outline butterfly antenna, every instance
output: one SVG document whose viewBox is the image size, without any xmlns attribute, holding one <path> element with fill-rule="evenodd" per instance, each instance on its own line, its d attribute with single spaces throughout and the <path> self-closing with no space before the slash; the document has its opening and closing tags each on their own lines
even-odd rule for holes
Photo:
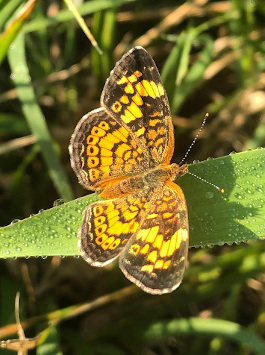
<svg viewBox="0 0 265 355">
<path fill-rule="evenodd" d="M 221 188 L 218 186 L 200 177 L 195 174 L 194 174 L 189 171 L 186 172 L 186 173 L 206 183 L 212 186 L 222 193 L 223 193 L 226 191 L 222 188 Z"/>
<path fill-rule="evenodd" d="M 184 164 L 183 163 L 186 159 L 193 146 L 198 138 L 202 130 L 205 125 L 207 120 L 209 117 L 209 113 L 206 113 L 200 128 L 197 133 L 189 147 L 184 156 L 179 164 L 180 165 Z M 189 171 L 186 172 L 186 173 L 210 185 L 222 193 L 226 192 L 225 191 L 224 189 L 194 174 Z"/>
<path fill-rule="evenodd" d="M 184 164 L 183 163 L 186 159 L 193 146 L 197 140 L 202 130 L 205 125 L 207 120 L 209 117 L 209 113 L 206 113 L 200 128 L 197 133 L 189 147 L 184 156 L 179 164 L 180 165 Z"/>
</svg>

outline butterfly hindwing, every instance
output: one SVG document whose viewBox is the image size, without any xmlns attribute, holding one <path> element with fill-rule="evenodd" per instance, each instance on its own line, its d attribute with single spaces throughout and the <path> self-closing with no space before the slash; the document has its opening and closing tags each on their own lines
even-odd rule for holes
<svg viewBox="0 0 265 355">
<path fill-rule="evenodd" d="M 150 203 L 146 210 L 146 214 L 143 223 L 130 240 L 123 251 L 120 257 L 120 267 L 128 279 L 132 281 L 147 292 L 154 294 L 160 294 L 170 292 L 179 286 L 182 280 L 187 260 L 188 244 L 188 223 L 187 208 L 182 190 L 179 186 L 171 182 L 162 187 L 158 187 L 154 192 Z"/>
<path fill-rule="evenodd" d="M 128 241 L 137 230 L 145 213 L 145 209 L 152 193 L 152 189 L 146 189 L 129 196 L 109 200 L 96 202 L 87 207 L 85 211 L 80 236 L 80 241 L 79 245 L 83 258 L 92 265 L 97 266 L 102 266 L 110 262 L 118 256 L 125 247 Z"/>
</svg>

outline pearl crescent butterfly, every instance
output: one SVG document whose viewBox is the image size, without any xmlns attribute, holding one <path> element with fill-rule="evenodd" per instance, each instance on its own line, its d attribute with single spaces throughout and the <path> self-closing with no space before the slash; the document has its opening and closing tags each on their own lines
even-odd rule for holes
<svg viewBox="0 0 265 355">
<path fill-rule="evenodd" d="M 85 210 L 80 235 L 79 245 L 82 257 L 91 265 L 101 267 L 119 257 L 119 266 L 127 278 L 148 293 L 155 294 L 169 293 L 178 287 L 182 280 L 187 259 L 188 247 L 188 221 L 187 208 L 184 195 L 180 187 L 172 181 L 187 172 L 187 165 L 170 164 L 174 148 L 174 132 L 168 99 L 157 68 L 153 60 L 146 50 L 141 47 L 135 47 L 123 56 L 117 63 L 106 82 L 101 97 L 101 107 L 86 114 L 78 123 L 72 136 L 69 148 L 72 167 L 81 185 L 88 190 L 101 191 L 99 196 L 106 199 L 91 204 Z"/>
</svg>

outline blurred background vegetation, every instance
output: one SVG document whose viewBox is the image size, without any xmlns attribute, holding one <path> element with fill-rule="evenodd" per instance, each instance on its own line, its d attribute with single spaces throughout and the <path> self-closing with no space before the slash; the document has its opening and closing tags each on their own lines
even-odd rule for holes
<svg viewBox="0 0 265 355">
<path fill-rule="evenodd" d="M 265 2 L 260 0 L 196 1 L 106 0 L 74 1 L 103 52 L 100 56 L 78 25 L 71 10 L 67 9 L 66 2 L 53 0 L 40 1 L 0 0 L 0 61 L 0 225 L 4 226 L 17 219 L 22 219 L 59 203 L 58 199 L 69 200 L 87 194 L 78 183 L 69 163 L 68 145 L 72 133 L 79 119 L 87 112 L 99 106 L 99 99 L 104 83 L 115 63 L 128 50 L 137 44 L 145 47 L 154 59 L 161 73 L 170 101 L 175 128 L 176 148 L 173 162 L 181 160 L 198 129 L 206 112 L 210 112 L 211 117 L 189 157 L 189 161 L 221 156 L 263 146 L 265 141 Z M 171 294 L 157 297 L 146 294 L 126 280 L 115 262 L 102 269 L 92 268 L 79 258 L 37 258 L 0 260 L 0 336 L 4 339 L 18 338 L 15 322 L 15 295 L 20 290 L 20 318 L 28 339 L 14 343 L 32 346 L 41 343 L 31 354 L 239 354 L 264 353 L 265 319 L 265 252 L 264 241 L 254 243 L 190 250 L 189 267 L 180 288 Z M 0 354 L 11 353 L 2 348 Z"/>
</svg>

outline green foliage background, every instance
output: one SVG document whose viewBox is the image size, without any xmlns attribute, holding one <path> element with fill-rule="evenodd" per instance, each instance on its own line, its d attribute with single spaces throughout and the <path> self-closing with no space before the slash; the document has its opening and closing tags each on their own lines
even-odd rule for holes
<svg viewBox="0 0 265 355">
<path fill-rule="evenodd" d="M 265 5 L 259 0 L 197 1 L 103 0 L 81 1 L 78 9 L 102 50 L 103 56 L 92 46 L 78 25 L 68 1 L 0 0 L 0 188 L 0 324 L 1 347 L 11 346 L 4 340 L 18 338 L 15 317 L 15 293 L 20 290 L 20 316 L 27 340 L 20 334 L 20 341 L 13 342 L 18 348 L 30 344 L 32 354 L 220 354 L 264 354 L 265 249 L 263 240 L 265 236 L 265 151 L 261 148 L 265 141 L 265 100 L 264 85 L 265 52 L 264 41 Z M 115 63 L 126 51 L 136 45 L 143 45 L 156 61 L 169 97 L 175 129 L 176 146 L 173 162 L 180 162 L 199 128 L 206 111 L 210 113 L 210 119 L 188 157 L 190 172 L 225 189 L 224 194 L 192 176 L 186 174 L 178 181 L 186 195 L 189 212 L 191 245 L 189 263 L 182 285 L 172 294 L 157 297 L 146 294 L 128 282 L 114 263 L 103 269 L 93 268 L 76 256 L 78 235 L 83 208 L 98 198 L 96 194 L 80 197 L 87 193 L 78 184 L 69 164 L 68 145 L 74 127 L 83 114 L 99 106 L 100 92 Z M 9 350 L 1 349 L 1 354 L 9 354 Z"/>
</svg>

